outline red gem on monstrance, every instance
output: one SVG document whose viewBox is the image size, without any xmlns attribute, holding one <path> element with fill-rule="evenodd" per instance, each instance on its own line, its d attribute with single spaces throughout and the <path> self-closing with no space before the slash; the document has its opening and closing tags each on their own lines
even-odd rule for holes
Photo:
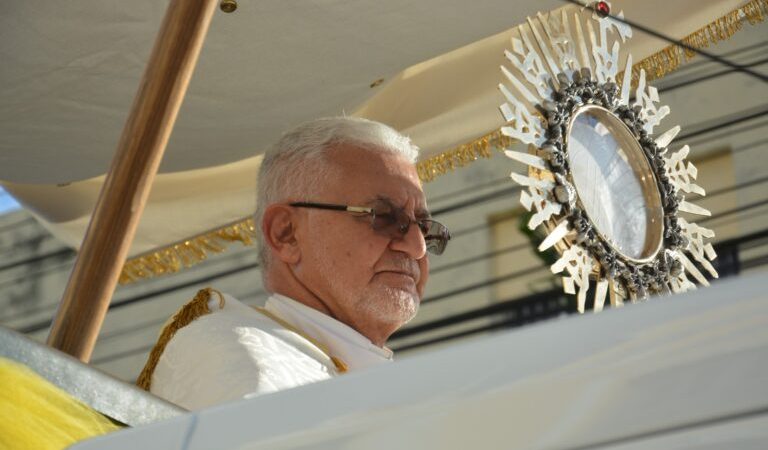
<svg viewBox="0 0 768 450">
<path fill-rule="evenodd" d="M 605 17 L 609 15 L 610 13 L 610 5 L 605 1 L 598 1 L 597 3 L 596 1 L 594 8 L 600 17 Z"/>
</svg>

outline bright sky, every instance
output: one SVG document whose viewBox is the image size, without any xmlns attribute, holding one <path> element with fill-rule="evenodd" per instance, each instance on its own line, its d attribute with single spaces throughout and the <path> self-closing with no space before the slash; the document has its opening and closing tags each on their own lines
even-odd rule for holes
<svg viewBox="0 0 768 450">
<path fill-rule="evenodd" d="M 20 208 L 20 206 L 11 195 L 6 192 L 0 187 L 0 214 L 8 212 L 13 211 Z"/>
</svg>

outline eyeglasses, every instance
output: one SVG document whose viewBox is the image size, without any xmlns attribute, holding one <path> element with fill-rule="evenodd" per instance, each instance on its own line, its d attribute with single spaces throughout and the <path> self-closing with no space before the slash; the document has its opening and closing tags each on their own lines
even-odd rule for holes
<svg viewBox="0 0 768 450">
<path fill-rule="evenodd" d="M 306 202 L 292 202 L 289 206 L 320 209 L 348 212 L 358 214 L 371 215 L 371 228 L 379 234 L 392 239 L 400 238 L 407 234 L 413 222 L 417 225 L 424 238 L 427 251 L 435 255 L 439 255 L 443 253 L 451 236 L 449 230 L 442 224 L 431 219 L 422 219 L 412 220 L 403 208 L 388 207 L 386 211 L 378 211 L 374 208 L 333 204 Z"/>
</svg>

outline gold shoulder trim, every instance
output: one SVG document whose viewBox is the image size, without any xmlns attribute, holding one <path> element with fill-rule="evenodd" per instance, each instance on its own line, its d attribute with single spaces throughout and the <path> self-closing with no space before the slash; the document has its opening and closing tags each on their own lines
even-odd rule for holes
<svg viewBox="0 0 768 450">
<path fill-rule="evenodd" d="M 223 309 L 225 302 L 224 296 L 218 291 L 209 287 L 199 291 L 193 299 L 178 310 L 169 320 L 164 326 L 156 343 L 149 354 L 148 359 L 145 365 L 136 381 L 136 385 L 145 390 L 149 391 L 151 386 L 152 378 L 155 368 L 167 345 L 179 329 L 183 328 L 198 318 L 211 312 L 208 306 L 212 293 L 216 293 L 219 298 L 219 307 Z"/>
</svg>

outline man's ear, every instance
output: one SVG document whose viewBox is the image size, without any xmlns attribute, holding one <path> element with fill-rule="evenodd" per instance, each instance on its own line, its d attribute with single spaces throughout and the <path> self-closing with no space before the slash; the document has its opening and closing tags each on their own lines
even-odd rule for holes
<svg viewBox="0 0 768 450">
<path fill-rule="evenodd" d="M 265 240 L 265 244 L 270 247 L 274 257 L 282 261 L 287 264 L 295 264 L 299 262 L 301 254 L 296 237 L 297 224 L 296 221 L 295 210 L 287 205 L 274 204 L 267 207 L 264 213 L 262 224 L 263 235 Z"/>
</svg>

